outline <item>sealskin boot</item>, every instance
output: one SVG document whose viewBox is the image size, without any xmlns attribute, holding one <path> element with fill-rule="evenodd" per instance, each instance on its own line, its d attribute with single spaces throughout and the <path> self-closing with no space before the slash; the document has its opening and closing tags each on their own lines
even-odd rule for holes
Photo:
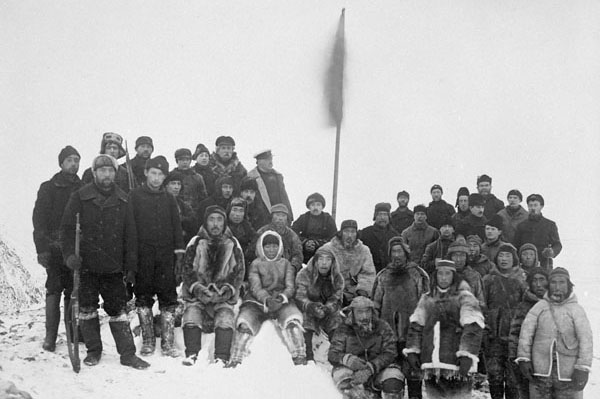
<svg viewBox="0 0 600 399">
<path fill-rule="evenodd" d="M 153 354 L 155 350 L 156 343 L 156 339 L 154 329 L 154 321 L 151 308 L 146 307 L 139 307 L 137 311 L 140 323 L 142 339 L 143 343 L 139 353 L 143 356 L 148 356 Z"/>
<path fill-rule="evenodd" d="M 87 350 L 87 355 L 82 362 L 89 366 L 94 366 L 98 364 L 101 358 L 102 352 L 102 343 L 100 333 L 100 325 L 97 313 L 93 315 L 85 314 L 80 314 L 80 326 Z"/>
<path fill-rule="evenodd" d="M 422 381 L 417 379 L 408 379 L 407 381 L 408 395 L 409 399 L 422 399 Z"/>
<path fill-rule="evenodd" d="M 161 347 L 162 355 L 172 357 L 178 357 L 179 353 L 174 344 L 174 316 L 173 312 L 163 309 L 160 316 L 161 318 Z"/>
<path fill-rule="evenodd" d="M 306 360 L 309 361 L 314 361 L 313 345 L 312 343 L 313 335 L 313 331 L 305 331 L 304 334 L 304 338 L 306 350 Z"/>
<path fill-rule="evenodd" d="M 193 325 L 187 325 L 183 327 L 183 333 L 185 349 L 185 353 L 186 359 L 183 360 L 182 364 L 190 366 L 196 363 L 198 353 L 201 349 L 201 343 L 202 333 L 201 329 L 197 326 Z"/>
<path fill-rule="evenodd" d="M 54 352 L 56 348 L 56 343 L 58 327 L 60 322 L 60 304 L 61 294 L 47 294 L 45 300 L 45 314 L 46 318 L 45 322 L 46 332 L 44 342 L 42 346 L 44 350 Z"/>
<path fill-rule="evenodd" d="M 136 350 L 132 335 L 128 321 L 114 320 L 110 320 L 109 323 L 112 334 L 116 344 L 117 350 L 120 356 L 120 364 L 131 367 L 135 369 L 146 369 L 151 365 L 135 355 Z"/>
<path fill-rule="evenodd" d="M 231 344 L 233 336 L 233 329 L 229 328 L 228 329 L 220 328 L 216 328 L 215 331 L 215 354 L 214 352 L 215 359 L 222 359 L 225 365 L 230 359 L 230 354 Z"/>
</svg>

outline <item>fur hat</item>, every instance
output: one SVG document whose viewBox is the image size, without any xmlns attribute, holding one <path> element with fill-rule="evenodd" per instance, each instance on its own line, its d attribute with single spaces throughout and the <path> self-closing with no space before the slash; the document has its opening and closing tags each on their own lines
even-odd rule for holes
<svg viewBox="0 0 600 399">
<path fill-rule="evenodd" d="M 306 206 L 308 209 L 310 205 L 314 202 L 320 202 L 322 205 L 324 209 L 326 205 L 325 198 L 319 193 L 312 193 L 314 194 L 309 195 L 306 201 Z"/>
<path fill-rule="evenodd" d="M 166 186 L 169 182 L 174 181 L 178 181 L 182 183 L 183 183 L 184 177 L 183 173 L 177 170 L 173 170 L 168 174 L 163 183 Z"/>
<path fill-rule="evenodd" d="M 394 236 L 388 240 L 388 257 L 392 258 L 391 257 L 391 251 L 394 246 L 396 246 L 400 245 L 403 249 L 406 255 L 407 258 L 407 262 L 410 254 L 410 249 L 407 243 L 405 242 L 403 237 L 399 236 Z"/>
<path fill-rule="evenodd" d="M 232 137 L 228 136 L 219 136 L 216 140 L 215 144 L 217 147 L 223 145 L 236 146 L 235 141 Z"/>
<path fill-rule="evenodd" d="M 226 214 L 229 215 L 231 211 L 231 210 L 234 206 L 241 207 L 244 209 L 244 213 L 246 213 L 247 209 L 247 202 L 243 199 L 239 197 L 234 197 L 230 202 L 227 207 Z"/>
<path fill-rule="evenodd" d="M 154 150 L 153 139 L 147 136 L 141 136 L 137 138 L 135 144 L 135 149 L 137 149 L 140 145 L 147 144 L 151 146 Z"/>
<path fill-rule="evenodd" d="M 174 156 L 176 161 L 178 161 L 180 158 L 187 157 L 191 158 L 192 156 L 191 150 L 190 150 L 186 148 L 181 148 L 176 150 Z"/>
<path fill-rule="evenodd" d="M 62 166 L 62 164 L 66 158 L 72 155 L 77 155 L 80 159 L 81 157 L 77 150 L 73 147 L 69 145 L 65 146 L 60 152 L 58 156 L 58 160 L 59 166 Z"/>
<path fill-rule="evenodd" d="M 353 228 L 357 230 L 358 230 L 358 226 L 356 221 L 351 219 L 346 220 L 342 221 L 340 228 L 340 232 L 347 228 Z"/>
<path fill-rule="evenodd" d="M 196 146 L 196 148 L 194 154 L 192 155 L 192 159 L 196 160 L 199 155 L 204 152 L 210 154 L 210 152 L 208 149 L 204 144 L 201 143 Z"/>
<path fill-rule="evenodd" d="M 508 243 L 504 243 L 499 246 L 498 251 L 494 260 L 493 260 L 496 265 L 498 264 L 498 255 L 502 252 L 509 252 L 512 254 L 513 260 L 513 266 L 515 266 L 519 265 L 520 261 L 519 257 L 518 256 L 517 250 L 512 244 Z"/>
<path fill-rule="evenodd" d="M 470 235 L 466 237 L 466 242 L 469 243 L 473 242 L 476 243 L 481 247 L 483 243 L 482 239 L 477 235 Z"/>
<path fill-rule="evenodd" d="M 499 230 L 503 230 L 503 224 L 504 226 L 503 220 L 501 216 L 497 214 L 495 214 L 491 219 L 485 222 L 486 226 L 488 225 L 494 227 L 495 227 Z"/>
<path fill-rule="evenodd" d="M 408 199 L 410 199 L 410 196 L 408 192 L 403 190 L 403 191 L 398 192 L 397 197 L 398 199 L 401 196 L 403 196 L 407 198 Z"/>
<path fill-rule="evenodd" d="M 375 220 L 378 213 L 381 212 L 385 212 L 389 215 L 391 211 L 391 205 L 392 204 L 383 202 L 375 205 L 373 220 Z"/>
<path fill-rule="evenodd" d="M 452 217 L 448 215 L 443 215 L 441 219 L 440 227 L 447 226 L 445 225 L 452 226 L 453 228 L 455 227 L 455 223 Z"/>
<path fill-rule="evenodd" d="M 531 289 L 531 285 L 533 281 L 534 276 L 539 274 L 544 275 L 549 281 L 549 276 L 547 271 L 541 267 L 538 266 L 531 268 L 526 278 L 526 282 Z"/>
<path fill-rule="evenodd" d="M 457 197 L 455 206 L 458 207 L 459 199 L 462 196 L 467 196 L 467 198 L 470 194 L 469 191 L 467 187 L 460 187 L 457 193 Z"/>
<path fill-rule="evenodd" d="M 416 205 L 413 210 L 414 213 L 421 212 L 426 213 L 427 211 L 427 207 L 425 205 L 421 204 L 417 205 Z"/>
<path fill-rule="evenodd" d="M 512 195 L 518 196 L 521 202 L 523 200 L 523 196 L 521 192 L 520 191 L 516 189 L 513 189 L 509 191 L 507 195 L 507 199 Z"/>
<path fill-rule="evenodd" d="M 286 205 L 281 203 L 280 204 L 276 204 L 271 207 L 270 212 L 272 214 L 278 212 L 284 213 L 289 216 L 289 211 Z"/>
<path fill-rule="evenodd" d="M 520 257 L 525 250 L 531 250 L 535 252 L 536 256 L 536 260 L 537 260 L 538 254 L 537 248 L 534 244 L 530 243 L 526 243 L 522 245 L 521 246 L 518 251 L 519 257 Z"/>
<path fill-rule="evenodd" d="M 467 242 L 462 239 L 457 239 L 449 245 L 447 253 L 449 257 L 452 253 L 463 253 L 468 254 L 469 250 L 469 249 L 466 244 L 466 243 Z"/>
<path fill-rule="evenodd" d="M 126 153 L 123 147 L 123 140 L 122 136 L 116 133 L 112 132 L 105 132 L 102 137 L 100 154 L 104 154 L 106 150 L 106 146 L 110 143 L 111 144 L 116 144 L 119 150 L 117 158 L 118 159 L 126 155 Z"/>
<path fill-rule="evenodd" d="M 482 175 L 477 177 L 477 185 L 482 182 L 489 182 L 491 185 L 492 181 L 492 178 L 489 176 L 485 174 Z"/>
<path fill-rule="evenodd" d="M 211 205 L 205 209 L 203 221 L 204 226 L 205 225 L 208 218 L 211 214 L 218 214 L 222 215 L 225 221 L 225 224 L 227 224 L 227 218 L 225 210 L 221 207 L 217 205 Z"/>
<path fill-rule="evenodd" d="M 99 154 L 93 159 L 92 164 L 92 171 L 96 171 L 99 168 L 107 166 L 112 167 L 114 168 L 115 172 L 117 171 L 119 167 L 116 159 L 113 157 L 109 155 L 105 154 Z"/>
<path fill-rule="evenodd" d="M 441 268 L 448 268 L 456 273 L 456 269 L 454 261 L 441 259 L 437 259 L 435 260 L 435 264 L 436 270 L 437 270 Z"/>
<path fill-rule="evenodd" d="M 437 189 L 440 190 L 443 195 L 443 190 L 441 186 L 438 184 L 434 184 L 430 189 L 430 194 L 433 190 Z"/>
<path fill-rule="evenodd" d="M 241 180 L 240 191 L 249 190 L 258 191 L 258 185 L 256 179 L 254 179 L 250 177 L 245 177 Z"/>
<path fill-rule="evenodd" d="M 374 309 L 374 304 L 372 300 L 366 297 L 362 296 L 356 296 L 352 301 L 348 307 L 348 308 L 355 309 L 368 309 L 366 308 Z"/>
<path fill-rule="evenodd" d="M 553 277 L 554 276 L 565 276 L 570 282 L 570 275 L 567 269 L 566 269 L 562 267 L 555 267 L 549 274 L 549 279 Z"/>
<path fill-rule="evenodd" d="M 480 206 L 484 206 L 484 200 L 482 195 L 478 193 L 473 193 L 469 195 L 469 207 Z"/>
<path fill-rule="evenodd" d="M 539 194 L 532 194 L 527 197 L 527 204 L 530 202 L 535 201 L 539 201 L 541 206 L 544 206 L 544 198 Z"/>
<path fill-rule="evenodd" d="M 166 175 L 164 176 L 168 175 L 169 171 L 169 164 L 165 157 L 160 155 L 153 158 L 148 159 L 145 164 L 145 170 L 150 170 L 151 168 L 155 168 L 160 170 Z"/>
</svg>

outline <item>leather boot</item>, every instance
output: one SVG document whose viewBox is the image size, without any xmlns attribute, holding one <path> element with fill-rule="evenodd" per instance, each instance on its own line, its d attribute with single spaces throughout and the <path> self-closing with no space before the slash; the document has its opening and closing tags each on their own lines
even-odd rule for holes
<svg viewBox="0 0 600 399">
<path fill-rule="evenodd" d="M 98 316 L 95 312 L 92 314 L 80 314 L 80 326 L 87 350 L 87 355 L 83 361 L 85 365 L 92 366 L 96 365 L 99 363 L 102 353 L 102 343 L 100 333 L 100 325 Z"/>
<path fill-rule="evenodd" d="M 172 357 L 178 357 L 179 353 L 174 344 L 174 313 L 166 309 L 162 309 L 160 317 L 161 333 L 161 347 L 162 355 Z"/>
<path fill-rule="evenodd" d="M 156 341 L 154 329 L 154 321 L 152 311 L 149 307 L 139 307 L 137 311 L 140 323 L 142 339 L 143 344 L 141 349 L 140 354 L 144 356 L 148 356 L 153 354 L 155 350 Z"/>
<path fill-rule="evenodd" d="M 422 381 L 418 379 L 407 379 L 407 383 L 408 395 L 409 399 L 422 399 Z"/>
<path fill-rule="evenodd" d="M 493 383 L 495 384 L 490 383 L 489 385 L 490 395 L 491 399 L 503 399 L 504 397 L 504 386 L 503 384 Z"/>
<path fill-rule="evenodd" d="M 313 331 L 306 331 L 304 332 L 304 336 L 306 355 L 306 360 L 309 361 L 314 361 L 313 345 L 312 343 L 313 335 Z"/>
<path fill-rule="evenodd" d="M 182 364 L 189 366 L 194 365 L 197 359 L 198 353 L 201 349 L 201 343 L 202 333 L 201 329 L 197 326 L 193 325 L 187 325 L 183 327 L 183 333 L 185 349 L 185 353 L 186 359 L 183 360 Z"/>
<path fill-rule="evenodd" d="M 230 358 L 230 354 L 231 344 L 233 336 L 233 329 L 229 328 L 215 328 L 215 351 L 214 353 L 215 359 L 221 359 L 224 363 L 228 362 Z"/>
<path fill-rule="evenodd" d="M 135 355 L 136 350 L 129 324 L 125 315 L 123 315 L 124 320 L 112 318 L 109 322 L 110 329 L 116 344 L 117 350 L 120 356 L 120 364 L 131 367 L 135 369 L 146 369 L 151 365 Z"/>
<path fill-rule="evenodd" d="M 61 294 L 47 294 L 45 301 L 45 311 L 46 321 L 45 319 L 46 334 L 42 348 L 47 351 L 54 352 L 56 347 L 56 343 L 58 328 L 60 321 L 60 304 Z"/>
</svg>

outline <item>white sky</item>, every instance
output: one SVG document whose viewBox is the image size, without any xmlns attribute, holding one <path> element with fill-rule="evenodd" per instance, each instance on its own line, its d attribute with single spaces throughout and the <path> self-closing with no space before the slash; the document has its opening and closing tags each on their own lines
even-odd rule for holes
<svg viewBox="0 0 600 399">
<path fill-rule="evenodd" d="M 323 79 L 341 7 L 346 7 L 347 63 L 345 117 L 343 127 L 338 219 L 356 218 L 361 227 L 371 223 L 373 204 L 385 200 L 395 205 L 395 192 L 406 188 L 411 194 L 411 205 L 429 201 L 429 187 L 436 182 L 445 188 L 445 199 L 452 204 L 459 186 L 475 187 L 476 176 L 485 172 L 494 178 L 493 190 L 503 201 L 509 189 L 518 188 L 526 195 L 537 191 L 546 197 L 545 215 L 556 221 L 565 244 L 583 238 L 590 244 L 587 256 L 597 256 L 598 222 L 600 123 L 600 3 L 593 1 L 314 1 L 103 1 L 40 1 L 0 1 L 0 148 L 2 192 L 0 199 L 2 233 L 31 249 L 31 213 L 38 185 L 58 171 L 57 154 L 65 144 L 72 144 L 82 153 L 82 173 L 98 150 L 102 131 L 122 133 L 132 146 L 138 135 L 152 135 L 156 150 L 174 164 L 173 153 L 178 147 L 194 148 L 199 141 L 212 148 L 218 134 L 234 136 L 240 157 L 248 169 L 254 167 L 253 153 L 268 146 L 274 150 L 276 168 L 283 173 L 296 215 L 304 211 L 305 197 L 316 190 L 331 198 L 335 129 L 326 126 Z"/>
</svg>

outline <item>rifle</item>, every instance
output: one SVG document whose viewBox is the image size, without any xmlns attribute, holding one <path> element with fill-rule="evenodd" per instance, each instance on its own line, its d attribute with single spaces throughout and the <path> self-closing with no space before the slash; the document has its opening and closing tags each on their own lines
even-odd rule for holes
<svg viewBox="0 0 600 399">
<path fill-rule="evenodd" d="M 128 183 L 130 192 L 134 187 L 135 189 L 135 177 L 134 177 L 132 168 L 129 154 L 128 150 L 127 141 L 125 140 L 126 169 L 128 174 Z"/>
<path fill-rule="evenodd" d="M 79 302 L 80 274 L 80 270 L 73 270 L 73 289 L 70 298 L 69 306 L 65 313 L 65 322 L 67 338 L 67 343 L 69 356 L 74 373 L 79 373 L 80 369 L 79 346 Z M 80 257 L 80 241 L 81 237 L 80 218 L 80 214 L 76 213 L 75 256 Z"/>
</svg>

